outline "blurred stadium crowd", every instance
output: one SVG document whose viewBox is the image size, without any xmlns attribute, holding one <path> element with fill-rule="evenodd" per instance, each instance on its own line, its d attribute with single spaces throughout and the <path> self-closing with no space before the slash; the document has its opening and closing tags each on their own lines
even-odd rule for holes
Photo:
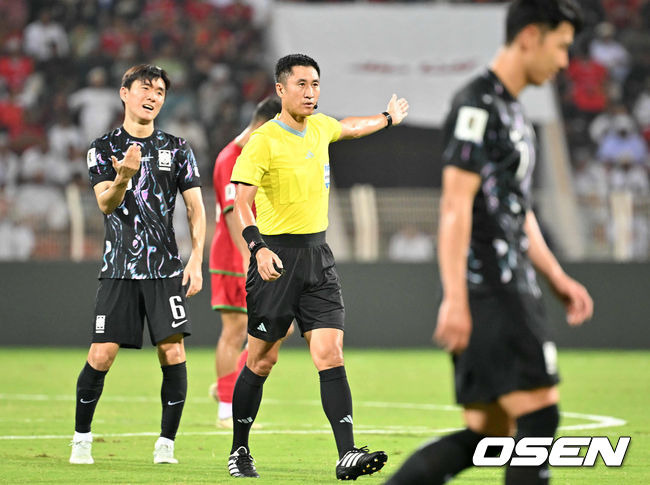
<svg viewBox="0 0 650 485">
<path fill-rule="evenodd" d="M 84 159 L 90 141 L 122 123 L 123 110 L 117 91 L 123 72 L 132 65 L 144 61 L 163 66 L 170 76 L 172 88 L 156 124 L 163 129 L 190 140 L 206 182 L 210 183 L 211 163 L 220 149 L 236 135 L 248 120 L 255 104 L 273 91 L 271 74 L 262 64 L 262 30 L 252 7 L 240 1 L 160 0 L 75 0 L 47 1 L 8 0 L 0 2 L 0 37 L 2 41 L 0 66 L 0 259 L 67 258 L 69 253 L 66 242 L 69 214 L 66 188 L 77 183 L 85 194 L 88 185 Z M 37 237 L 46 231 L 50 237 Z"/>
<path fill-rule="evenodd" d="M 649 153 L 650 133 L 650 0 L 581 0 L 588 14 L 588 27 L 573 46 L 571 63 L 559 80 L 566 131 L 574 172 L 574 186 L 590 228 L 591 243 L 595 246 L 606 246 L 611 243 L 615 231 L 631 230 L 629 259 L 645 259 L 649 257 L 650 221 Z M 625 207 L 632 210 L 630 229 L 618 227 L 610 214 Z"/>
<path fill-rule="evenodd" d="M 245 126 L 256 103 L 274 91 L 264 40 L 271 0 L 0 0 L 0 260 L 99 258 L 101 251 L 102 216 L 94 205 L 83 160 L 90 141 L 122 122 L 122 108 L 116 89 L 126 68 L 144 61 L 162 66 L 169 72 L 173 85 L 156 125 L 189 140 L 201 165 L 206 197 L 210 197 L 211 170 L 216 154 Z M 619 194 L 634 207 L 633 258 L 648 259 L 650 204 L 648 144 L 650 140 L 650 0 L 580 0 L 588 15 L 586 30 L 577 40 L 569 69 L 557 80 L 574 171 L 575 190 L 582 203 L 594 244 L 608 247 L 616 227 L 611 222 L 611 206 L 621 205 Z M 74 221 L 80 217 L 86 222 L 82 246 L 71 250 Z M 425 247 L 422 259 L 433 258 L 433 250 Z M 405 255 L 412 254 L 406 241 Z"/>
</svg>

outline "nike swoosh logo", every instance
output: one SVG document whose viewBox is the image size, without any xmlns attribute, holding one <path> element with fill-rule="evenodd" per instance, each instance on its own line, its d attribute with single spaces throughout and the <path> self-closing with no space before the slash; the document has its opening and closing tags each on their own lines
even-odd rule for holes
<svg viewBox="0 0 650 485">
<path fill-rule="evenodd" d="M 172 322 L 171 326 L 172 328 L 176 328 L 181 325 L 187 322 L 188 321 L 186 318 L 185 320 L 178 322 Z"/>
<path fill-rule="evenodd" d="M 82 398 L 80 399 L 80 403 L 85 404 L 91 403 L 97 400 L 98 399 L 94 399 L 87 401 Z"/>
<path fill-rule="evenodd" d="M 174 402 L 168 401 L 167 405 L 169 406 L 173 406 L 178 404 L 184 402 L 184 400 L 182 400 Z"/>
</svg>

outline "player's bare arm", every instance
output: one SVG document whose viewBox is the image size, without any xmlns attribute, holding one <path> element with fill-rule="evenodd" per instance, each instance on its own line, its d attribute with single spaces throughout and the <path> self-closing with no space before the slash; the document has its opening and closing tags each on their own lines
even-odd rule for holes
<svg viewBox="0 0 650 485">
<path fill-rule="evenodd" d="M 480 186 L 481 180 L 478 174 L 450 166 L 443 169 L 442 191 L 439 232 L 438 257 L 443 290 L 443 300 L 440 306 L 434 340 L 450 352 L 460 353 L 467 347 L 472 328 L 466 279 L 467 265 L 467 254 L 469 249 L 472 221 L 472 210 L 474 198 Z"/>
<path fill-rule="evenodd" d="M 559 263 L 546 244 L 533 211 L 528 211 L 524 228 L 530 242 L 528 253 L 533 264 L 546 278 L 557 295 L 565 304 L 567 315 L 567 322 L 571 325 L 579 325 L 592 317 L 593 313 L 593 300 L 584 286 L 566 274 Z"/>
<path fill-rule="evenodd" d="M 182 194 L 187 210 L 187 215 L 192 243 L 192 249 L 191 254 L 183 272 L 183 277 L 182 284 L 185 285 L 189 282 L 186 296 L 190 297 L 198 293 L 202 288 L 202 271 L 203 249 L 205 238 L 206 224 L 205 211 L 202 199 L 200 187 L 193 187 L 183 192 Z"/>
<path fill-rule="evenodd" d="M 341 133 L 339 139 L 347 139 L 358 138 L 369 135 L 392 125 L 399 125 L 408 114 L 409 105 L 406 99 L 402 98 L 398 99 L 396 94 L 393 94 L 388 104 L 386 111 L 390 118 L 382 113 L 373 116 L 363 117 L 347 117 L 340 121 L 341 125 Z"/>
<path fill-rule="evenodd" d="M 141 156 L 141 151 L 140 146 L 136 144 L 132 144 L 127 150 L 123 159 L 119 162 L 114 155 L 111 157 L 113 166 L 117 174 L 115 179 L 111 181 L 100 182 L 94 186 L 95 193 L 100 210 L 107 215 L 113 212 L 122 202 L 130 180 L 140 170 Z"/>
<path fill-rule="evenodd" d="M 256 226 L 255 218 L 252 209 L 258 187 L 239 183 L 237 186 L 234 202 L 235 210 L 235 215 L 242 227 Z M 282 274 L 275 269 L 274 264 L 279 268 L 283 267 L 281 259 L 272 251 L 265 247 L 261 247 L 255 254 L 259 273 L 264 281 L 273 281 L 279 278 Z"/>
</svg>

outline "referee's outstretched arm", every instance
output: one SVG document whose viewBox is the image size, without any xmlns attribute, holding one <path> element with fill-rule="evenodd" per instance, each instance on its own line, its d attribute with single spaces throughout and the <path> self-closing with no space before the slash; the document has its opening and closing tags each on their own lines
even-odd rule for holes
<svg viewBox="0 0 650 485">
<path fill-rule="evenodd" d="M 349 139 L 358 138 L 372 134 L 384 128 L 388 128 L 393 125 L 397 125 L 401 123 L 408 114 L 409 104 L 405 98 L 397 98 L 397 94 L 393 94 L 389 102 L 385 112 L 373 116 L 361 117 L 347 117 L 340 121 L 341 125 L 341 133 L 338 139 Z"/>
</svg>

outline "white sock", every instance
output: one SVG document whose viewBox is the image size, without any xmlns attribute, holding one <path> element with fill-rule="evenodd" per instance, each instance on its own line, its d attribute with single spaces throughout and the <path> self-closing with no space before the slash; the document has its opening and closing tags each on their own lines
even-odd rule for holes
<svg viewBox="0 0 650 485">
<path fill-rule="evenodd" d="M 218 407 L 218 417 L 220 420 L 232 418 L 232 403 L 228 403 L 222 402 L 220 400 Z"/>
<path fill-rule="evenodd" d="M 73 442 L 84 441 L 91 442 L 93 441 L 92 432 L 82 433 L 77 432 L 75 431 L 73 438 Z"/>
<path fill-rule="evenodd" d="M 169 446 L 173 449 L 174 447 L 174 441 L 167 438 L 160 436 L 162 437 L 159 437 L 156 443 L 156 447 L 157 446 L 160 444 L 168 445 Z"/>
</svg>

